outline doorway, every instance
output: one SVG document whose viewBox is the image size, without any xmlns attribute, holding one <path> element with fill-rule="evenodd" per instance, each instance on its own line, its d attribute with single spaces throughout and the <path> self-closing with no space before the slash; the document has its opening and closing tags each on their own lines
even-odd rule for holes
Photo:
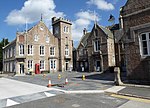
<svg viewBox="0 0 150 108">
<path fill-rule="evenodd" d="M 20 74 L 24 74 L 24 64 L 20 64 Z"/>
<path fill-rule="evenodd" d="M 66 67 L 65 68 L 66 71 L 69 70 L 69 61 L 66 61 L 65 64 Z"/>
<path fill-rule="evenodd" d="M 100 72 L 100 61 L 96 61 L 96 71 L 99 72 Z"/>
</svg>

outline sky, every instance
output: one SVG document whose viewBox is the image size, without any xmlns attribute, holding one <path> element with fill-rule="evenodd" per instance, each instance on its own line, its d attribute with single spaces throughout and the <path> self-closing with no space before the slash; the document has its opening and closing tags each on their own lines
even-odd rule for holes
<svg viewBox="0 0 150 108">
<path fill-rule="evenodd" d="M 1 0 L 0 5 L 0 40 L 4 38 L 8 38 L 10 42 L 11 41 L 15 39 L 17 30 L 18 31 L 25 31 L 26 27 L 26 23 L 29 30 L 32 26 L 36 24 L 40 21 L 41 15 L 42 13 L 43 19 L 43 20 L 49 29 L 52 30 L 51 22 L 51 18 L 55 16 L 56 17 L 62 17 L 66 19 L 69 19 L 72 23 L 72 36 L 75 44 L 77 44 L 80 40 L 83 34 L 83 29 L 86 27 L 87 31 L 91 31 L 92 28 L 95 20 L 97 21 L 99 25 L 106 26 L 112 25 L 112 23 L 108 21 L 110 14 L 112 14 L 115 18 L 115 23 L 118 23 L 119 14 L 120 6 L 121 8 L 125 4 L 127 0 Z"/>
</svg>

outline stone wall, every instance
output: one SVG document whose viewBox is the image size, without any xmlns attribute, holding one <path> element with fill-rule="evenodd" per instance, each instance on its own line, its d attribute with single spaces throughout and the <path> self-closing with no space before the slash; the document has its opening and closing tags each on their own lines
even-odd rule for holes
<svg viewBox="0 0 150 108">
<path fill-rule="evenodd" d="M 123 9 L 121 13 L 121 14 L 123 18 L 123 22 L 125 34 L 123 38 L 124 38 L 125 48 L 126 63 L 127 69 L 127 74 L 130 79 L 146 80 L 150 80 L 150 73 L 149 69 L 150 65 L 149 64 L 150 61 L 149 57 L 145 57 L 143 58 L 140 52 L 140 46 L 139 37 L 141 33 L 146 32 L 150 32 L 150 23 L 149 25 L 150 19 L 150 10 L 149 5 L 150 7 L 150 1 L 148 0 L 128 0 L 128 1 L 124 7 L 121 9 Z"/>
</svg>

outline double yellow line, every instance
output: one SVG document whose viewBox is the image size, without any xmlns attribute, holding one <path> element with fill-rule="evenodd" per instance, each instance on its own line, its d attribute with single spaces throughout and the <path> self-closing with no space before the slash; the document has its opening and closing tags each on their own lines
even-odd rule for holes
<svg viewBox="0 0 150 108">
<path fill-rule="evenodd" d="M 148 99 L 139 98 L 135 97 L 126 96 L 117 94 L 111 94 L 112 97 L 120 98 L 125 99 L 137 101 L 146 103 L 150 103 L 150 100 Z"/>
</svg>

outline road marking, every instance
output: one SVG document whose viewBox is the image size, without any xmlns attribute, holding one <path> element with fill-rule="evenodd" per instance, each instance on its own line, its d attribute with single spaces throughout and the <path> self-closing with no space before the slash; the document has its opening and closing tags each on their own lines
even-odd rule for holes
<svg viewBox="0 0 150 108">
<path fill-rule="evenodd" d="M 150 103 L 150 100 L 146 99 L 139 98 L 126 96 L 115 94 L 111 94 L 112 97 L 121 98 L 131 100 L 137 101 L 141 102 Z"/>
<path fill-rule="evenodd" d="M 95 93 L 104 93 L 104 90 L 79 90 L 75 91 L 65 91 L 65 93 L 70 94 L 83 94 L 81 93 L 85 94 L 92 93 L 90 94 Z"/>
<path fill-rule="evenodd" d="M 45 92 L 44 93 L 47 97 L 51 97 L 56 95 L 57 94 L 53 94 Z"/>
<path fill-rule="evenodd" d="M 124 86 L 113 86 L 113 87 L 106 89 L 105 92 L 116 93 L 121 90 L 125 88 Z"/>
<path fill-rule="evenodd" d="M 10 106 L 15 105 L 20 103 L 14 101 L 10 99 L 7 99 L 7 103 L 6 106 Z"/>
</svg>

